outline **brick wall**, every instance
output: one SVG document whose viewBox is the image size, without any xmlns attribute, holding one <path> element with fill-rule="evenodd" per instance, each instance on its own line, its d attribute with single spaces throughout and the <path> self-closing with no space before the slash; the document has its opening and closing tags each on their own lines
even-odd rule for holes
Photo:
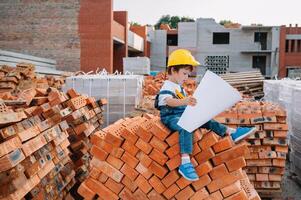
<svg viewBox="0 0 301 200">
<path fill-rule="evenodd" d="M 0 0 L 0 49 L 13 51 L 57 60 L 59 69 L 71 71 L 75 71 L 80 69 L 80 40 L 78 32 L 78 18 L 80 6 L 80 0 Z"/>
</svg>

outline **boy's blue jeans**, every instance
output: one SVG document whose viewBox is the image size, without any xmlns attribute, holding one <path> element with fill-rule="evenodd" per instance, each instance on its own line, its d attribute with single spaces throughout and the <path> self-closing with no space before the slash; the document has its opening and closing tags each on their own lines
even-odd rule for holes
<svg viewBox="0 0 301 200">
<path fill-rule="evenodd" d="M 180 150 L 181 154 L 191 154 L 193 149 L 193 133 L 191 133 L 187 131 L 179 126 L 177 124 L 182 114 L 183 113 L 180 113 L 172 115 L 165 115 L 164 111 L 165 112 L 169 112 L 164 109 L 160 111 L 161 113 L 161 120 L 163 124 L 173 131 L 178 131 L 179 133 L 179 138 Z M 218 135 L 223 137 L 226 133 L 227 127 L 224 125 L 214 120 L 211 120 L 206 123 L 199 128 L 203 128 L 214 131 Z"/>
</svg>

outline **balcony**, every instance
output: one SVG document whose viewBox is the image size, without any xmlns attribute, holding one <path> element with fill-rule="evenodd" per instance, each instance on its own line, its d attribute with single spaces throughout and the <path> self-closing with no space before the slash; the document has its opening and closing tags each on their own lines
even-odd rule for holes
<svg viewBox="0 0 301 200">
<path fill-rule="evenodd" d="M 139 52 L 143 52 L 144 50 L 144 39 L 138 35 L 129 30 L 128 33 L 128 46 L 129 50 Z"/>
<path fill-rule="evenodd" d="M 113 21 L 112 27 L 113 33 L 113 37 L 114 41 L 115 41 L 119 43 L 124 44 L 125 42 L 125 27 L 117 22 L 115 21 Z"/>
</svg>

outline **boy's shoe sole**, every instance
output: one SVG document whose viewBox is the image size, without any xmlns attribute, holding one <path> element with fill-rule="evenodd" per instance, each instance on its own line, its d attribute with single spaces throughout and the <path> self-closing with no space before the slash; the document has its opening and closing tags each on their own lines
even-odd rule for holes
<svg viewBox="0 0 301 200">
<path fill-rule="evenodd" d="M 185 176 L 180 170 L 180 168 L 178 171 L 186 180 L 191 181 L 195 181 L 199 180 L 199 178 L 193 179 L 191 179 Z"/>
<path fill-rule="evenodd" d="M 250 131 L 243 135 L 239 137 L 234 140 L 235 143 L 240 141 L 247 137 L 251 134 L 255 133 L 257 131 L 256 127 L 255 127 L 250 130 Z"/>
</svg>

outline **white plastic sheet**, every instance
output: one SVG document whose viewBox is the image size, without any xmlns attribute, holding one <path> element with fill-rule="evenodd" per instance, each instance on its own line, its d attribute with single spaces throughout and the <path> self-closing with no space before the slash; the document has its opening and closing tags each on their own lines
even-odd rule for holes
<svg viewBox="0 0 301 200">
<path fill-rule="evenodd" d="M 237 102 L 241 100 L 241 96 L 239 92 L 220 77 L 208 69 L 193 95 L 197 100 L 197 104 L 194 106 L 187 106 L 178 123 L 179 126 L 188 131 L 191 132 L 198 128 L 217 115 L 222 112 L 226 109 L 232 106 Z"/>
</svg>

